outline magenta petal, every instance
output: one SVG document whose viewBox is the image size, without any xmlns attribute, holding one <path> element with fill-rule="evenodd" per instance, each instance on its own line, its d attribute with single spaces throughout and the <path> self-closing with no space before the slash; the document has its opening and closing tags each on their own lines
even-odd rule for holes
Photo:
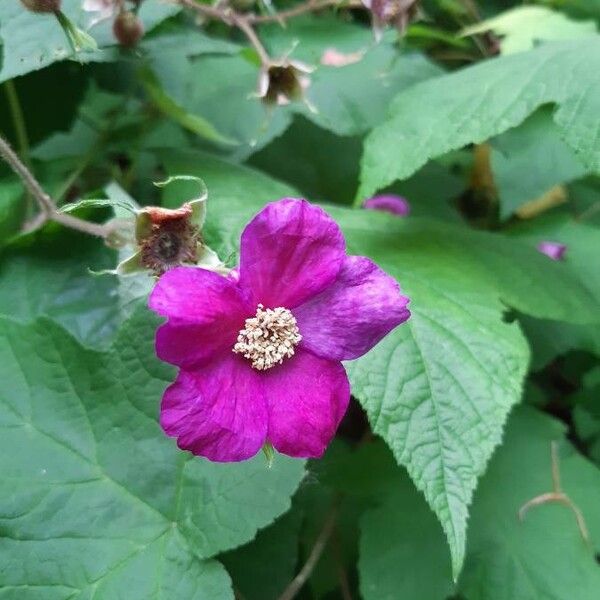
<svg viewBox="0 0 600 600">
<path fill-rule="evenodd" d="M 335 283 L 320 294 L 294 310 L 300 332 L 303 337 L 301 345 L 319 356 L 333 360 L 351 360 L 362 356 L 392 330 L 411 316 L 407 307 L 409 299 L 400 293 L 400 288 L 396 280 L 388 275 L 369 259 L 356 256 L 348 256 Z"/>
<path fill-rule="evenodd" d="M 345 243 L 342 233 L 335 221 L 320 208 L 302 200 L 284 199 L 268 205 L 249 223 L 242 234 L 240 256 L 240 276 L 239 285 L 252 297 L 255 305 L 261 303 L 268 307 L 282 306 L 288 308 L 293 308 L 324 289 L 335 280 L 345 256 Z"/>
<path fill-rule="evenodd" d="M 363 204 L 363 207 L 367 209 L 383 211 L 400 216 L 407 216 L 410 212 L 410 203 L 403 197 L 391 194 L 375 196 L 366 200 Z"/>
<path fill-rule="evenodd" d="M 544 254 L 553 260 L 557 261 L 562 259 L 567 249 L 566 245 L 557 242 L 547 241 L 541 241 L 537 246 L 538 251 Z"/>
<path fill-rule="evenodd" d="M 150 296 L 149 303 L 150 308 L 161 315 L 169 317 L 169 321 L 158 329 L 156 337 L 156 350 L 158 357 L 165 361 L 187 369 L 194 369 L 209 361 L 221 351 L 231 349 L 245 320 L 252 311 L 247 308 L 235 283 L 224 277 L 203 269 L 180 267 L 168 271 L 159 279 Z"/>
<path fill-rule="evenodd" d="M 294 357 L 263 374 L 269 413 L 268 441 L 280 452 L 289 456 L 305 458 L 316 458 L 321 457 L 332 438 L 347 408 L 350 395 L 350 387 L 346 373 L 341 363 L 320 358 L 302 349 L 298 349 Z"/>
<path fill-rule="evenodd" d="M 241 461 L 254 456 L 265 442 L 268 420 L 267 406 L 264 397 L 262 383 L 258 375 L 245 360 L 233 354 L 228 355 L 195 372 L 181 371 L 176 380 L 165 392 L 162 401 L 160 422 L 167 435 L 177 437 L 178 447 L 217 462 Z"/>
</svg>

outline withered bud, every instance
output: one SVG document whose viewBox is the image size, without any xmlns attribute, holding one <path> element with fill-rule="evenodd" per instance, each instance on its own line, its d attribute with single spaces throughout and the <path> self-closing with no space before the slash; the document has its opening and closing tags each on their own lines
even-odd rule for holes
<svg viewBox="0 0 600 600">
<path fill-rule="evenodd" d="M 128 11 L 124 11 L 117 16 L 113 24 L 113 33 L 118 42 L 123 46 L 129 48 L 134 47 L 142 37 L 144 33 L 143 25 L 139 18 L 132 12 Z"/>
<path fill-rule="evenodd" d="M 388 25 L 394 26 L 402 34 L 410 22 L 417 15 L 419 0 L 363 0 L 363 4 L 372 12 L 373 24 L 377 38 L 380 37 L 382 28 Z"/>
<path fill-rule="evenodd" d="M 293 60 L 283 59 L 278 61 L 273 61 L 261 68 L 258 84 L 258 96 L 267 104 L 286 105 L 293 101 L 304 100 L 304 95 L 311 82 L 308 75 L 314 70 L 306 64 Z"/>
<path fill-rule="evenodd" d="M 21 2 L 29 11 L 37 13 L 51 13 L 59 11 L 61 8 L 61 0 L 21 0 Z"/>
<path fill-rule="evenodd" d="M 156 207 L 147 207 L 141 211 L 138 220 L 136 236 L 141 250 L 140 261 L 143 267 L 149 269 L 156 275 L 160 275 L 171 268 L 185 263 L 194 264 L 198 261 L 198 244 L 201 240 L 199 227 L 192 223 L 193 210 L 191 204 L 187 203 L 175 210 Z"/>
</svg>

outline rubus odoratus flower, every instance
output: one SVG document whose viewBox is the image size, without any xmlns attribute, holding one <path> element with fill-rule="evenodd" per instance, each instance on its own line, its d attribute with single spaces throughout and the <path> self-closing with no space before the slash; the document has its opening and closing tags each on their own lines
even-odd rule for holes
<svg viewBox="0 0 600 600">
<path fill-rule="evenodd" d="M 567 249 L 567 245 L 556 242 L 550 241 L 541 241 L 537 246 L 538 251 L 544 254 L 554 261 L 562 260 Z"/>
<path fill-rule="evenodd" d="M 363 207 L 367 209 L 386 212 L 400 216 L 407 216 L 410 212 L 410 204 L 406 199 L 400 196 L 392 194 L 384 194 L 372 197 L 368 199 L 363 203 Z"/>
<path fill-rule="evenodd" d="M 156 332 L 156 352 L 160 359 L 180 367 L 179 374 L 163 395 L 160 422 L 166 434 L 176 437 L 179 447 L 214 461 L 239 461 L 252 457 L 265 445 L 293 457 L 320 457 L 332 438 L 347 408 L 351 390 L 342 362 L 358 358 L 409 317 L 408 298 L 402 295 L 397 282 L 366 257 L 346 255 L 345 241 L 339 226 L 324 210 L 303 200 L 285 199 L 267 205 L 246 227 L 241 236 L 239 265 L 234 276 L 225 277 L 201 268 L 180 267 L 168 271 L 158 280 L 150 296 L 149 307 L 167 320 Z"/>
</svg>

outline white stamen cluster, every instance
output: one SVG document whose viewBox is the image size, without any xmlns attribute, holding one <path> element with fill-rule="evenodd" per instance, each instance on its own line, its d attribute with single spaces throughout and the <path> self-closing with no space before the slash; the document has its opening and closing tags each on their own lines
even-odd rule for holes
<svg viewBox="0 0 600 600">
<path fill-rule="evenodd" d="M 294 354 L 294 348 L 302 339 L 298 329 L 296 320 L 290 310 L 282 307 L 272 309 L 266 308 L 260 303 L 257 308 L 256 316 L 246 319 L 244 328 L 239 333 L 233 352 L 240 354 L 251 361 L 251 366 L 258 370 L 266 370 L 283 362 L 284 358 L 291 358 Z"/>
</svg>

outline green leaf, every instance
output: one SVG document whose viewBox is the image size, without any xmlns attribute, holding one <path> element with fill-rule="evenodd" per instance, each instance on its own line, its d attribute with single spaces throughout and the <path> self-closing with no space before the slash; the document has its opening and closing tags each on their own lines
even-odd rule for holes
<svg viewBox="0 0 600 600">
<path fill-rule="evenodd" d="M 513 238 L 527 243 L 532 247 L 545 240 L 560 242 L 567 245 L 567 251 L 563 260 L 564 266 L 588 288 L 600 306 L 600 274 L 597 267 L 597 255 L 600 244 L 600 229 L 576 220 L 566 213 L 558 212 L 519 223 L 508 230 L 508 234 Z M 585 350 L 600 356 L 600 326 L 596 324 L 584 326 L 552 320 L 541 320 L 528 317 L 520 317 L 524 330 L 532 345 L 533 357 L 533 368 L 539 369 L 558 356 L 572 350 Z M 568 289 L 563 289 L 564 294 L 568 293 Z"/>
<path fill-rule="evenodd" d="M 0 256 L 0 314 L 25 322 L 31 321 L 42 315 L 49 316 L 64 327 L 81 342 L 94 345 L 101 344 L 111 337 L 116 328 L 117 302 L 115 289 L 116 281 L 110 277 L 91 277 L 87 269 L 100 270 L 115 267 L 115 253 L 107 248 L 98 240 L 63 230 L 59 232 L 50 224 L 43 231 L 26 236 L 6 247 Z"/>
<path fill-rule="evenodd" d="M 468 508 L 477 479 L 481 475 L 494 448 L 500 442 L 503 424 L 512 405 L 519 401 L 529 355 L 526 342 L 516 324 L 503 321 L 504 303 L 532 312 L 548 311 L 568 320 L 574 316 L 560 305 L 569 298 L 549 299 L 557 281 L 547 272 L 534 284 L 532 273 L 552 263 L 532 249 L 506 241 L 500 237 L 413 219 L 407 220 L 352 211 L 332 211 L 344 229 L 350 252 L 369 256 L 400 282 L 404 291 L 411 299 L 411 319 L 393 332 L 364 357 L 348 365 L 353 392 L 366 410 L 373 429 L 387 441 L 399 463 L 406 466 L 411 476 L 441 521 L 451 549 L 454 575 L 458 575 L 464 557 Z M 593 320 L 595 301 L 564 269 L 559 269 L 570 281 L 566 286 L 580 289 L 583 311 Z"/>
<path fill-rule="evenodd" d="M 118 207 L 134 215 L 137 209 L 133 204 L 125 202 L 120 202 L 109 198 L 103 199 L 93 199 L 82 199 L 78 201 L 67 204 L 60 209 L 60 212 L 70 213 L 85 208 L 102 208 L 111 207 L 113 208 Z"/>
<path fill-rule="evenodd" d="M 399 92 L 417 83 L 440 74 L 441 70 L 419 53 L 404 52 L 400 53 L 394 44 L 395 36 L 390 33 L 380 44 L 373 44 L 372 33 L 365 28 L 344 22 L 332 16 L 308 17 L 294 21 L 284 30 L 277 23 L 261 29 L 265 42 L 276 57 L 289 52 L 292 41 L 297 43 L 290 57 L 318 66 L 324 51 L 331 48 L 344 53 L 364 52 L 363 58 L 359 61 L 343 67 L 319 66 L 311 77 L 312 82 L 306 94 L 316 111 L 312 111 L 302 104 L 298 104 L 293 107 L 318 125 L 340 135 L 361 135 L 382 121 L 385 115 L 389 102 Z"/>
<path fill-rule="evenodd" d="M 0 71 L 0 82 L 43 68 L 55 62 L 71 58 L 91 62 L 111 60 L 118 58 L 118 54 L 107 50 L 74 54 L 69 41 L 58 20 L 51 14 L 38 14 L 30 12 L 19 2 L 13 1 L 0 3 L 0 41 L 3 59 Z M 151 30 L 156 24 L 179 11 L 180 7 L 172 5 L 162 5 L 155 0 L 144 3 L 140 11 L 140 16 L 147 32 Z M 81 10 L 81 0 L 62 0 L 61 7 L 67 18 L 85 32 L 89 15 Z M 102 47 L 115 44 L 111 21 L 105 21 L 90 32 L 92 37 Z"/>
<path fill-rule="evenodd" d="M 27 203 L 24 197 L 22 184 L 14 178 L 0 180 L 0 246 L 4 245 L 14 236 L 20 232 L 27 213 Z"/>
<path fill-rule="evenodd" d="M 531 508 L 522 523 L 517 516 L 519 509 L 532 498 L 552 490 L 550 447 L 552 441 L 561 440 L 559 458 L 562 489 L 582 511 L 596 549 L 600 546 L 600 512 L 597 500 L 600 489 L 600 471 L 582 457 L 563 439 L 564 429 L 558 422 L 524 407 L 515 414 L 507 431 L 506 439 L 482 481 L 476 496 L 470 525 L 469 554 L 459 588 L 469 600 L 507 600 L 517 598 L 525 600 L 550 599 L 594 600 L 600 588 L 600 569 L 589 546 L 582 539 L 574 514 L 567 506 L 555 503 Z"/>
<path fill-rule="evenodd" d="M 521 523 L 517 512 L 529 500 L 552 489 L 550 447 L 551 441 L 560 440 L 560 468 L 563 490 L 582 510 L 596 547 L 600 539 L 600 511 L 596 499 L 600 490 L 600 471 L 581 456 L 564 440 L 564 429 L 558 422 L 527 407 L 517 409 L 510 419 L 502 447 L 498 449 L 481 481 L 475 497 L 470 518 L 468 556 L 458 586 L 459 596 L 472 600 L 565 600 L 594 600 L 600 583 L 600 570 L 590 549 L 582 539 L 574 515 L 568 507 L 555 503 L 531 508 Z M 362 593 L 365 600 L 394 600 L 405 597 L 426 600 L 443 600 L 451 594 L 448 564 L 442 551 L 444 543 L 442 533 L 408 479 L 399 474 L 394 479 L 393 491 L 384 496 L 379 507 L 368 512 L 362 520 L 361 552 L 359 565 Z"/>
<path fill-rule="evenodd" d="M 290 125 L 293 114 L 301 114 L 318 125 L 341 135 L 361 134 L 383 120 L 388 102 L 398 91 L 439 73 L 439 69 L 420 54 L 408 52 L 400 55 L 389 40 L 374 47 L 370 30 L 328 16 L 293 19 L 283 30 L 278 23 L 260 29 L 261 38 L 274 58 L 291 53 L 291 57 L 318 66 L 324 50 L 332 47 L 343 52 L 366 51 L 360 62 L 341 68 L 319 66 L 311 76 L 311 83 L 306 95 L 317 112 L 312 111 L 302 102 L 266 109 L 255 96 L 259 72 L 257 65 L 248 61 L 242 52 L 234 56 L 201 56 L 189 59 L 184 56 L 152 66 L 167 95 L 189 113 L 202 115 L 226 135 L 241 142 L 242 146 L 234 150 L 234 156 L 244 158 L 264 147 Z"/>
<path fill-rule="evenodd" d="M 140 79 L 149 98 L 162 113 L 193 133 L 207 140 L 221 144 L 232 145 L 238 144 L 235 140 L 227 136 L 220 133 L 208 120 L 196 114 L 189 113 L 165 93 L 157 79 L 150 70 L 145 70 L 140 75 Z"/>
<path fill-rule="evenodd" d="M 400 598 L 427 600 L 443 600 L 451 595 L 453 588 L 450 565 L 440 525 L 421 496 L 404 471 L 397 468 L 388 475 L 388 493 L 379 498 L 379 507 L 366 511 L 360 522 L 359 568 L 361 599 L 366 600 L 396 600 Z M 377 443 L 366 450 L 373 460 L 382 460 L 388 457 Z"/>
<path fill-rule="evenodd" d="M 462 34 L 467 36 L 491 31 L 502 38 L 500 42 L 500 50 L 502 54 L 510 54 L 532 49 L 537 43 L 545 41 L 571 40 L 595 35 L 597 31 L 595 21 L 574 21 L 563 14 L 542 6 L 520 6 L 512 9 L 464 29 Z"/>
<path fill-rule="evenodd" d="M 119 335 L 109 352 L 86 350 L 49 319 L 25 326 L 6 319 L 0 321 L 0 371 L 8 393 L 0 395 L 2 407 L 0 467 L 3 473 L 0 506 L 2 535 L 0 558 L 4 594 L 11 598 L 39 598 L 41 593 L 89 597 L 93 594 L 97 600 L 165 598 L 233 598 L 229 582 L 221 565 L 210 557 L 249 541 L 257 531 L 290 507 L 290 497 L 304 474 L 303 462 L 279 456 L 270 470 L 261 455 L 249 462 L 228 465 L 211 463 L 178 450 L 174 441 L 166 437 L 156 422 L 161 394 L 175 370 L 155 359 L 153 341 L 156 322 L 144 308 L 122 327 Z"/>
<path fill-rule="evenodd" d="M 526 202 L 538 198 L 555 185 L 569 182 L 584 176 L 587 170 L 576 155 L 574 150 L 562 140 L 558 126 L 552 121 L 552 110 L 548 107 L 543 107 L 528 118 L 518 127 L 507 131 L 492 140 L 491 164 L 495 182 L 501 202 L 500 207 L 501 217 L 506 218 Z"/>
<path fill-rule="evenodd" d="M 568 145 L 572 147 L 588 170 L 600 172 L 600 139 L 596 125 L 596 116 L 600 107 L 600 86 L 593 74 L 600 68 L 600 35 L 579 41 L 547 44 L 526 53 L 492 59 L 447 75 L 422 82 L 399 94 L 392 103 L 388 119 L 374 129 L 367 138 L 362 162 L 361 185 L 357 198 L 366 197 L 396 180 L 408 177 L 432 158 L 474 142 L 482 142 L 519 124 L 542 104 L 553 103 L 558 107 L 554 113 L 554 120 Z"/>
<path fill-rule="evenodd" d="M 293 579 L 298 559 L 299 533 L 302 517 L 300 512 L 292 509 L 269 527 L 259 532 L 255 539 L 248 544 L 220 556 L 221 560 L 232 578 L 234 587 L 239 591 L 245 600 L 265 600 L 278 598 L 289 582 Z"/>
</svg>

